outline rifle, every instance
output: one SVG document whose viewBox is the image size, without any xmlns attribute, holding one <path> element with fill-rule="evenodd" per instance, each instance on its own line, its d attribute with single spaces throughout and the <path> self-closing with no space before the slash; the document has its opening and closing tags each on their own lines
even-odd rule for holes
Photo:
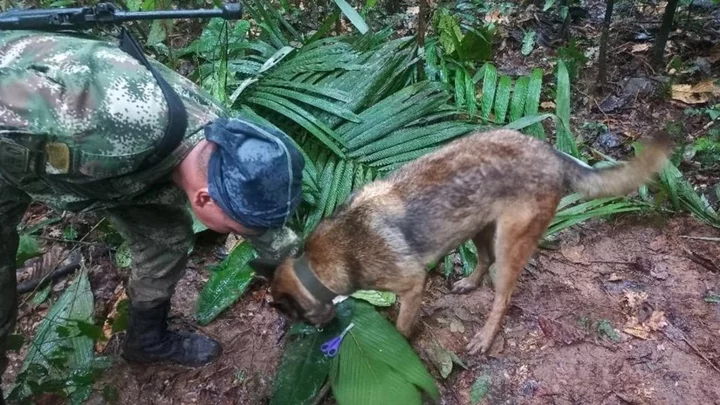
<svg viewBox="0 0 720 405">
<path fill-rule="evenodd" d="M 100 3 L 95 6 L 88 6 L 76 8 L 68 8 L 21 10 L 13 9 L 0 14 L 0 30 L 70 30 L 87 29 L 95 26 L 109 24 L 120 24 L 127 21 L 140 20 L 170 19 L 183 18 L 207 18 L 220 17 L 226 20 L 240 19 L 242 15 L 242 9 L 239 3 L 226 3 L 219 9 L 179 10 L 170 10 L 139 12 L 130 12 L 119 10 L 113 3 Z"/>
</svg>

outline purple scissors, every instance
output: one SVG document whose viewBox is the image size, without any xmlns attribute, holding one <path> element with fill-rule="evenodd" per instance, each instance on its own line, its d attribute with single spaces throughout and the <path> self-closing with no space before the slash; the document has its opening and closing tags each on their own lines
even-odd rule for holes
<svg viewBox="0 0 720 405">
<path fill-rule="evenodd" d="M 350 329 L 354 327 L 354 323 L 350 323 L 340 335 L 336 337 L 331 340 L 324 343 L 321 347 L 321 351 L 328 357 L 334 357 L 338 353 L 340 345 L 344 337 L 350 330 Z"/>
</svg>

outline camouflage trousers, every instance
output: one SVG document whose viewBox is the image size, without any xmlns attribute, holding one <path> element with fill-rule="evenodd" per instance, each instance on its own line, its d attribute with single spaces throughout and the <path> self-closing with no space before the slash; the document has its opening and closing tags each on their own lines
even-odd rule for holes
<svg viewBox="0 0 720 405">
<path fill-rule="evenodd" d="M 150 309 L 169 299 L 173 295 L 175 286 L 185 271 L 189 251 L 194 239 L 192 228 L 192 218 L 183 206 L 155 204 L 125 206 L 106 209 L 105 216 L 128 243 L 133 257 L 133 263 L 128 285 L 128 295 L 133 306 L 141 309 Z M 17 314 L 16 269 L 15 263 L 19 237 L 17 228 L 31 200 L 25 193 L 0 180 L 0 251 L 0 377 L 7 367 L 6 350 L 6 339 L 14 328 Z"/>
</svg>

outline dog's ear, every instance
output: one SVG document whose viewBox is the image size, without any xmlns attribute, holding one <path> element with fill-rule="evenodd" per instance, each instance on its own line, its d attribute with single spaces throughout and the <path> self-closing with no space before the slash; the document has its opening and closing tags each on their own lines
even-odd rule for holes
<svg viewBox="0 0 720 405">
<path fill-rule="evenodd" d="M 252 259 L 248 264 L 255 272 L 256 277 L 260 278 L 266 281 L 271 281 L 273 277 L 275 271 L 281 262 L 264 259 Z"/>
</svg>

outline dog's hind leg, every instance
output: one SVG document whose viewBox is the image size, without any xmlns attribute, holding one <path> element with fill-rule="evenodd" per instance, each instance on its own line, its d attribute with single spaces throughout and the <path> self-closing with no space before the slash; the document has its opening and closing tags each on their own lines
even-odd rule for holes
<svg viewBox="0 0 720 405">
<path fill-rule="evenodd" d="M 425 269 L 421 266 L 418 271 L 414 272 L 413 276 L 402 281 L 404 285 L 402 290 L 396 290 L 400 301 L 400 308 L 396 323 L 397 330 L 406 338 L 410 338 L 414 322 L 422 303 L 422 294 L 424 290 L 425 282 Z"/>
<path fill-rule="evenodd" d="M 482 354 L 489 350 L 499 329 L 508 306 L 518 278 L 536 248 L 540 238 L 554 216 L 555 199 L 549 198 L 545 201 L 537 201 L 508 209 L 505 215 L 498 219 L 497 236 L 495 243 L 495 253 L 497 257 L 497 273 L 495 283 L 495 295 L 492 309 L 484 326 L 480 332 L 476 334 L 467 346 L 470 354 L 474 354 L 479 350 Z"/>
<path fill-rule="evenodd" d="M 488 272 L 490 267 L 495 261 L 494 246 L 495 224 L 493 223 L 488 225 L 471 239 L 476 246 L 478 255 L 478 262 L 472 273 L 468 276 L 458 281 L 453 284 L 452 293 L 457 294 L 463 294 L 474 290 L 481 285 L 483 279 Z"/>
</svg>

